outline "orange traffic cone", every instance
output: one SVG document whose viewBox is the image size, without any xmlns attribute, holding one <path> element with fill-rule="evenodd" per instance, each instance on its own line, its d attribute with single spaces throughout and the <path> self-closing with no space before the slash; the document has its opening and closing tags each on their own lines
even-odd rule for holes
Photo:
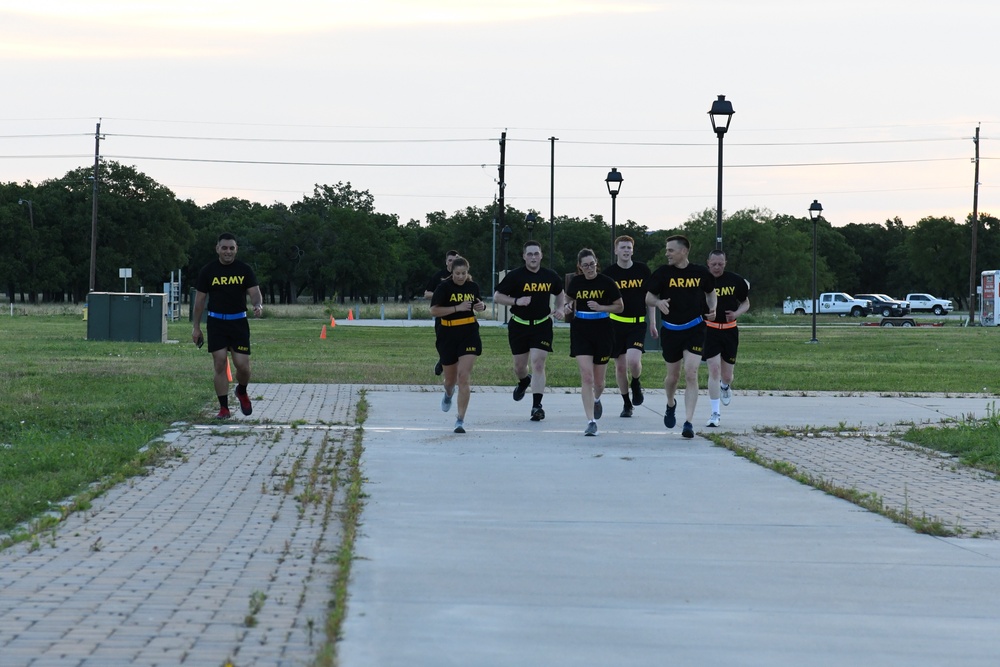
<svg viewBox="0 0 1000 667">
<path fill-rule="evenodd" d="M 353 309 L 349 309 L 348 319 L 349 321 L 354 320 Z"/>
<path fill-rule="evenodd" d="M 327 329 L 326 325 L 323 325 L 320 336 L 320 339 L 326 339 L 327 337 Z"/>
<path fill-rule="evenodd" d="M 232 383 L 233 379 L 233 378 L 230 365 L 229 357 L 227 355 L 227 380 Z"/>
<path fill-rule="evenodd" d="M 330 322 L 330 326 L 332 327 L 336 326 L 334 317 L 331 314 Z"/>
</svg>

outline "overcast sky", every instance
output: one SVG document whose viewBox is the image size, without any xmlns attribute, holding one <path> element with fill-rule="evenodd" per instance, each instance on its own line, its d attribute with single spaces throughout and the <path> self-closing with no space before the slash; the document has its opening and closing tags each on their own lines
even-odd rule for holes
<svg viewBox="0 0 1000 667">
<path fill-rule="evenodd" d="M 506 202 L 549 218 L 551 141 L 555 143 L 555 215 L 612 215 L 604 179 L 612 166 L 625 176 L 616 215 L 656 229 L 678 226 L 693 214 L 716 207 L 718 143 L 706 111 L 724 93 L 736 110 L 724 144 L 724 209 L 762 208 L 803 217 L 814 198 L 834 225 L 941 216 L 963 220 L 973 210 L 975 127 L 981 125 L 979 211 L 997 214 L 1000 98 L 995 35 L 1000 22 L 1000 3 L 965 0 L 835 0 L 686 1 L 590 0 L 224 0 L 0 0 L 0 59 L 5 103 L 0 111 L 0 181 L 39 182 L 93 163 L 95 124 L 102 118 L 101 155 L 133 165 L 183 198 L 206 204 L 231 195 L 265 203 L 293 203 L 321 183 L 347 182 L 374 195 L 377 211 L 423 221 L 426 213 L 490 205 L 497 193 L 501 133 L 506 131 Z"/>
</svg>

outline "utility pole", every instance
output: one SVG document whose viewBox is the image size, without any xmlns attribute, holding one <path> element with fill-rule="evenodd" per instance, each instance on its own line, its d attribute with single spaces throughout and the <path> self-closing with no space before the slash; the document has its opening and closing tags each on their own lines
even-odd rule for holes
<svg viewBox="0 0 1000 667">
<path fill-rule="evenodd" d="M 977 244 L 978 222 L 978 197 L 979 175 L 980 133 L 980 126 L 976 126 L 974 139 L 975 157 L 973 158 L 975 175 L 974 180 L 974 189 L 973 208 L 971 224 L 971 247 L 970 270 L 970 291 L 968 325 L 972 326 L 975 321 L 975 316 L 977 289 L 978 282 L 977 277 Z"/>
<path fill-rule="evenodd" d="M 95 138 L 95 155 L 92 181 L 93 179 L 92 200 L 92 225 L 90 261 L 89 292 L 94 292 L 96 283 L 96 262 L 97 240 L 97 227 L 98 195 L 100 148 L 101 133 L 100 135 L 101 122 L 100 118 L 96 125 Z"/>
<path fill-rule="evenodd" d="M 504 225 L 505 209 L 504 197 L 505 187 L 505 153 L 506 131 L 503 131 L 501 135 L 500 144 L 499 179 L 499 189 L 498 204 L 497 221 L 500 228 L 502 229 Z"/>
<path fill-rule="evenodd" d="M 554 270 L 554 176 L 555 142 L 559 139 L 553 136 L 549 138 L 551 146 L 550 169 L 550 233 L 549 256 L 549 268 Z"/>
</svg>

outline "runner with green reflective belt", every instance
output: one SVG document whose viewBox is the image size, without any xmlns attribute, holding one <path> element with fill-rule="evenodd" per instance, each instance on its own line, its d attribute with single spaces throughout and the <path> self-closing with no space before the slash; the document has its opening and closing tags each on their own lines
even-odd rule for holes
<svg viewBox="0 0 1000 667">
<path fill-rule="evenodd" d="M 521 401 L 530 384 L 533 399 L 531 421 L 539 421 L 545 417 L 542 401 L 546 380 L 545 365 L 548 353 L 552 351 L 553 334 L 551 317 L 553 310 L 550 305 L 550 296 L 556 296 L 555 310 L 562 310 L 565 298 L 562 278 L 554 271 L 541 267 L 542 254 L 540 243 L 529 239 L 523 246 L 523 257 L 525 265 L 507 273 L 496 289 L 493 300 L 496 304 L 510 307 L 511 316 L 508 324 L 508 339 L 513 359 L 513 367 L 517 382 L 513 392 L 514 401 Z"/>
<path fill-rule="evenodd" d="M 655 332 L 655 308 L 645 304 L 646 285 L 651 271 L 646 264 L 632 261 L 635 240 L 628 236 L 620 236 L 615 241 L 616 262 L 602 272 L 615 281 L 624 301 L 624 311 L 620 314 L 610 314 L 615 343 L 612 356 L 615 360 L 615 372 L 617 384 L 624 404 L 620 417 L 627 418 L 633 416 L 633 407 L 643 404 L 643 394 L 641 384 L 642 362 L 648 321 Z M 633 398 L 628 397 L 630 385 Z M 628 377 L 630 373 L 632 378 L 630 383 Z"/>
</svg>

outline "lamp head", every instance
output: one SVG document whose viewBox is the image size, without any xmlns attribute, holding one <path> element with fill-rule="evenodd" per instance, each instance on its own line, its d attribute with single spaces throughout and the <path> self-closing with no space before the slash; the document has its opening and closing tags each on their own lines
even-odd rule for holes
<svg viewBox="0 0 1000 667">
<path fill-rule="evenodd" d="M 608 190 L 612 197 L 616 197 L 621 188 L 623 180 L 622 174 L 616 168 L 612 168 L 608 174 L 606 180 Z"/>
<path fill-rule="evenodd" d="M 713 129 L 717 135 L 722 135 L 726 133 L 734 113 L 735 113 L 731 102 L 726 100 L 724 95 L 719 95 L 717 100 L 713 102 L 712 106 L 709 113 Z"/>
<path fill-rule="evenodd" d="M 818 201 L 814 199 L 812 203 L 810 204 L 809 209 L 810 218 L 814 221 L 818 220 L 821 216 L 823 209 L 822 205 Z"/>
</svg>

